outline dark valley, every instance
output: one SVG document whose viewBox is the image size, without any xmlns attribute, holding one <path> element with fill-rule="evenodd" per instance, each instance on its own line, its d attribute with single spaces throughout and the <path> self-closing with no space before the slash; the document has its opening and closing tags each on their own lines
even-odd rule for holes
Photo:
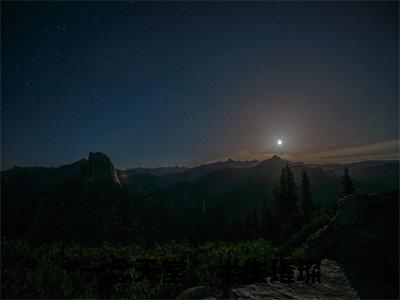
<svg viewBox="0 0 400 300">
<path fill-rule="evenodd" d="M 29 168 L 14 167 L 2 172 L 2 210 L 1 214 L 3 243 L 6 255 L 19 239 L 27 247 L 39 247 L 43 244 L 53 245 L 88 247 L 100 247 L 105 244 L 112 249 L 125 249 L 133 245 L 147 251 L 149 255 L 161 244 L 187 247 L 196 251 L 211 241 L 216 248 L 237 245 L 246 241 L 252 248 L 264 240 L 269 244 L 260 247 L 268 249 L 268 261 L 274 257 L 323 257 L 344 263 L 353 272 L 369 272 L 366 268 L 384 263 L 393 276 L 389 281 L 380 281 L 378 274 L 364 273 L 368 281 L 378 281 L 380 294 L 366 290 L 365 284 L 356 283 L 359 296 L 370 297 L 384 294 L 392 297 L 395 293 L 395 265 L 398 234 L 398 195 L 399 161 L 366 161 L 346 165 L 357 195 L 343 195 L 343 165 L 306 165 L 299 162 L 294 163 L 274 156 L 264 161 L 237 161 L 229 160 L 191 168 L 149 168 L 116 170 L 107 155 L 100 153 L 90 153 L 88 158 L 56 168 L 33 167 Z M 308 179 L 309 208 L 300 207 L 304 191 L 304 173 Z M 5 296 L 27 296 L 21 291 L 14 294 L 8 289 L 9 277 L 3 275 Z M 176 296 L 184 287 L 180 286 L 172 291 L 154 295 L 158 297 Z M 191 261 L 190 255 L 181 253 L 176 255 Z M 95 297 L 109 296 L 98 290 Z M 359 258 L 355 259 L 349 252 L 357 251 Z M 202 279 L 196 278 L 191 284 L 200 284 Z M 282 206 L 289 198 L 290 208 Z M 11 268 L 6 260 L 3 267 Z M 139 297 L 151 295 L 138 293 Z M 291 192 L 296 198 L 290 199 Z M 295 190 L 290 191 L 290 183 Z M 208 284 L 216 284 L 213 279 Z M 74 291 L 71 295 L 80 296 Z"/>
</svg>

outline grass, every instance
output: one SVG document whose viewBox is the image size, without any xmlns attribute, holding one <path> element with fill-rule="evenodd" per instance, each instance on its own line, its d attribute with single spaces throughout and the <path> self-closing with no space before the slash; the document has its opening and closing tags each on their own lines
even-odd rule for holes
<svg viewBox="0 0 400 300">
<path fill-rule="evenodd" d="M 77 244 L 65 245 L 59 243 L 50 245 L 30 245 L 20 240 L 2 240 L 1 285 L 2 298 L 174 298 L 184 290 L 190 287 L 201 285 L 205 285 L 222 288 L 216 274 L 216 270 L 219 264 L 228 259 L 235 260 L 241 265 L 248 259 L 267 264 L 276 256 L 277 250 L 268 241 L 260 240 L 232 243 L 208 243 L 194 247 L 180 243 L 172 242 L 147 249 L 134 245 L 126 246 L 113 246 L 106 244 L 95 247 L 84 247 Z M 139 273 L 135 267 L 142 259 L 155 259 L 159 262 L 183 260 L 185 263 L 183 273 L 186 282 L 179 284 L 167 284 L 162 278 L 154 282 L 145 279 L 137 282 L 133 280 Z M 117 260 L 128 267 L 120 269 L 113 265 Z M 114 280 L 122 276 L 125 280 Z"/>
</svg>

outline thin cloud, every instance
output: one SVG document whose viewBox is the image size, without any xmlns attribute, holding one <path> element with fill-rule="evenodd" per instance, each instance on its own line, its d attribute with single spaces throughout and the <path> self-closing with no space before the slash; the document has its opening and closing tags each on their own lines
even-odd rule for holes
<svg viewBox="0 0 400 300">
<path fill-rule="evenodd" d="M 323 151 L 315 153 L 304 155 L 299 156 L 298 159 L 305 160 L 311 162 L 345 162 L 367 160 L 376 160 L 380 159 L 384 160 L 391 159 L 399 159 L 399 140 L 389 140 L 386 141 L 360 146 L 331 150 Z"/>
</svg>

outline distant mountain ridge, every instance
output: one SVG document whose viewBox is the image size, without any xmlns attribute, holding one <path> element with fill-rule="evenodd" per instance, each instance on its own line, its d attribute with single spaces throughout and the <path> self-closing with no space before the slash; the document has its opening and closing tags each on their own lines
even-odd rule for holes
<svg viewBox="0 0 400 300">
<path fill-rule="evenodd" d="M 206 164 L 201 164 L 203 165 L 193 167 L 188 169 L 183 172 L 177 173 L 167 173 L 162 175 L 163 178 L 169 181 L 177 182 L 182 181 L 189 181 L 197 179 L 212 172 L 217 170 L 232 169 L 237 169 L 253 167 L 259 164 L 261 162 L 255 159 L 251 161 L 237 161 L 230 159 L 224 161 L 219 161 L 214 163 Z"/>
<path fill-rule="evenodd" d="M 225 233 L 225 228 L 218 228 L 222 223 L 229 224 L 235 218 L 243 217 L 251 209 L 260 209 L 264 198 L 270 199 L 281 174 L 282 167 L 290 164 L 297 186 L 301 181 L 301 173 L 304 169 L 309 175 L 314 200 L 322 203 L 334 200 L 341 193 L 341 174 L 343 165 L 327 166 L 304 165 L 298 162 L 294 163 L 274 156 L 264 161 L 238 161 L 230 160 L 188 168 L 175 167 L 169 168 L 137 168 L 117 171 L 106 154 L 100 153 L 90 153 L 88 158 L 56 168 L 33 167 L 29 168 L 14 167 L 1 173 L 2 233 L 8 237 L 23 237 L 38 241 L 64 240 L 69 241 L 75 240 L 90 243 L 107 240 L 110 228 L 115 218 L 116 210 L 124 195 L 129 194 L 141 205 L 141 216 L 148 228 L 146 235 L 151 240 L 178 238 L 180 232 L 191 232 L 188 238 L 195 240 L 220 239 Z M 367 162 L 350 165 L 350 173 L 359 192 L 376 192 L 389 190 L 398 187 L 398 161 L 393 162 Z M 173 230 L 167 230 L 168 226 L 173 226 Z"/>
<path fill-rule="evenodd" d="M 389 160 L 385 161 L 379 160 L 368 160 L 359 162 L 344 164 L 321 164 L 317 165 L 309 164 L 303 164 L 311 167 L 318 167 L 325 171 L 329 171 L 341 176 L 343 172 L 344 166 L 347 166 L 351 174 L 351 177 L 355 180 L 363 181 L 368 182 L 383 183 L 387 183 L 389 182 L 393 184 L 399 182 L 399 160 Z"/>
<path fill-rule="evenodd" d="M 122 170 L 116 169 L 106 154 L 98 152 L 90 153 L 88 159 L 83 159 L 73 163 L 55 168 L 33 167 L 14 167 L 1 173 L 4 174 L 15 174 L 18 169 L 20 173 L 24 170 L 42 170 L 53 174 L 49 180 L 65 177 L 78 176 L 89 178 L 103 177 L 110 178 L 118 184 L 125 184 L 151 191 L 161 189 L 182 182 L 206 182 L 212 178 L 230 183 L 239 182 L 243 180 L 273 184 L 279 177 L 281 169 L 285 164 L 291 165 L 294 170 L 306 169 L 312 173 L 318 174 L 317 179 L 325 177 L 337 178 L 342 175 L 345 164 L 329 164 L 317 165 L 304 163 L 299 161 L 295 162 L 284 160 L 275 155 L 268 159 L 261 161 L 255 159 L 250 161 L 237 161 L 230 159 L 208 164 L 204 164 L 190 168 L 177 166 L 150 168 L 146 167 L 130 168 Z M 359 181 L 375 183 L 382 185 L 395 186 L 399 180 L 399 161 L 364 161 L 345 165 L 349 168 L 352 179 Z"/>
<path fill-rule="evenodd" d="M 183 172 L 189 169 L 188 167 L 174 166 L 170 167 L 157 167 L 153 168 L 147 167 L 140 167 L 117 170 L 119 174 L 127 176 L 139 175 L 144 174 L 148 174 L 157 176 L 161 176 L 165 174 L 171 174 L 176 173 Z"/>
<path fill-rule="evenodd" d="M 221 169 L 219 164 L 213 165 L 213 168 L 204 167 L 202 177 L 195 173 L 196 176 L 182 176 L 192 170 L 184 171 L 178 178 L 166 178 L 170 185 L 152 195 L 156 200 L 165 205 L 172 208 L 176 211 L 183 211 L 192 209 L 205 211 L 231 211 L 232 215 L 245 213 L 251 207 L 260 207 L 265 197 L 271 195 L 275 186 L 279 180 L 282 168 L 291 162 L 282 159 L 277 156 L 274 156 L 262 162 L 256 161 L 246 164 L 241 164 L 235 161 L 237 168 L 228 168 L 226 163 Z M 314 188 L 314 194 L 316 198 L 323 199 L 332 200 L 334 195 L 340 193 L 340 185 L 341 177 L 331 172 L 326 172 L 319 168 L 313 168 L 305 166 L 292 165 L 292 170 L 297 184 L 300 184 L 302 171 L 306 169 Z"/>
<path fill-rule="evenodd" d="M 281 160 L 290 165 L 297 166 L 304 166 L 312 168 L 319 168 L 325 171 L 330 171 L 338 175 L 341 175 L 345 166 L 347 166 L 353 175 L 360 173 L 365 170 L 382 167 L 383 166 L 392 168 L 399 165 L 399 160 L 370 160 L 345 164 L 312 164 L 299 161 L 294 162 L 282 159 L 278 155 L 273 155 L 272 157 L 262 161 L 255 159 L 254 160 L 242 161 L 229 159 L 225 161 L 219 161 L 211 163 L 198 165 L 193 167 L 178 166 L 164 167 L 138 167 L 123 169 L 116 169 L 107 155 L 100 152 L 89 153 L 88 159 L 82 159 L 76 162 L 70 164 L 62 165 L 56 168 L 48 167 L 22 167 L 16 166 L 1 172 L 5 172 L 15 168 L 18 169 L 37 168 L 65 170 L 65 172 L 69 172 L 75 167 L 86 162 L 91 164 L 96 160 L 97 164 L 104 164 L 103 167 L 110 168 L 113 175 L 112 177 L 117 181 L 126 181 L 127 177 L 139 175 L 154 175 L 168 180 L 177 181 L 181 180 L 190 181 L 201 177 L 216 170 L 231 169 L 237 169 L 253 167 L 271 161 Z M 91 172 L 97 172 L 94 168 Z"/>
</svg>

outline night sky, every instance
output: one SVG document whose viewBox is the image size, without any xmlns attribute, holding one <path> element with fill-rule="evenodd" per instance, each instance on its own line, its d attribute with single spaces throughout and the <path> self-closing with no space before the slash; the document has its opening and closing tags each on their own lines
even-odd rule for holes
<svg viewBox="0 0 400 300">
<path fill-rule="evenodd" d="M 14 166 L 56 166 L 86 158 L 89 152 L 100 151 L 109 155 L 116 167 L 190 165 L 228 159 L 264 159 L 275 153 L 290 159 L 311 162 L 342 162 L 369 159 L 390 159 L 398 157 L 399 117 L 399 53 L 399 11 L 397 2 L 312 3 L 270 2 L 243 3 L 239 2 L 146 2 L 57 2 L 1 3 L 1 65 L 2 169 Z M 275 143 L 282 138 L 282 147 Z"/>
</svg>

